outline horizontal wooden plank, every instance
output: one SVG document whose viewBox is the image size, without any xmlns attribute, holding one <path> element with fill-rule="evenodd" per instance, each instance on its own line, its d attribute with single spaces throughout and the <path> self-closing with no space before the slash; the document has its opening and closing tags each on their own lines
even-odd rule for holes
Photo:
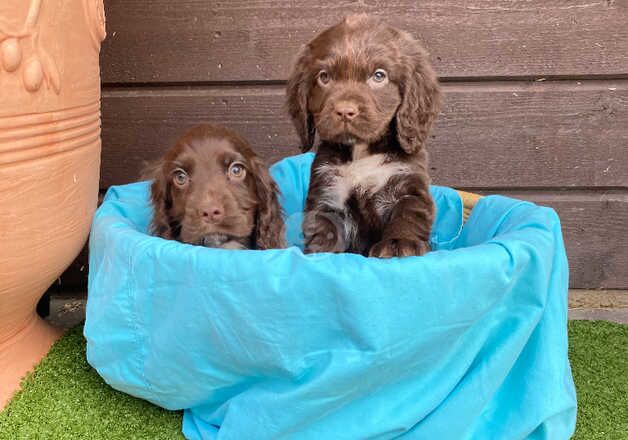
<svg viewBox="0 0 628 440">
<path fill-rule="evenodd" d="M 512 197 L 532 201 L 544 206 L 549 206 L 556 210 L 560 217 L 570 268 L 570 286 L 574 288 L 593 288 L 624 289 L 628 288 L 628 235 L 626 218 L 628 218 L 628 190 L 616 190 L 592 191 L 573 191 L 542 193 L 535 191 L 498 191 Z"/>
<path fill-rule="evenodd" d="M 573 289 L 569 291 L 569 308 L 574 309 L 626 309 L 628 312 L 628 290 L 600 290 L 578 289 Z"/>
<path fill-rule="evenodd" d="M 570 288 L 568 291 L 568 305 L 569 309 L 578 310 L 619 310 L 623 309 L 628 311 L 628 290 L 612 289 L 602 290 L 604 289 L 578 289 Z M 81 301 L 86 300 L 87 296 L 86 290 L 67 291 L 62 290 L 58 292 L 51 292 L 51 301 L 59 303 L 65 301 Z M 66 309 L 75 307 L 63 307 Z"/>
<path fill-rule="evenodd" d="M 108 36 L 102 50 L 102 73 L 104 82 L 172 82 L 193 81 L 284 80 L 299 48 L 321 30 L 353 12 L 366 12 L 383 17 L 390 23 L 411 32 L 423 41 L 432 53 L 433 64 L 441 77 L 536 76 L 560 75 L 624 75 L 628 73 L 628 8 L 625 1 L 560 0 L 556 1 L 531 0 L 413 1 L 407 0 L 356 2 L 324 0 L 234 0 L 218 2 L 153 0 L 149 7 L 144 0 L 107 0 L 106 5 Z"/>
<path fill-rule="evenodd" d="M 504 190 L 497 193 L 517 198 L 533 201 L 542 205 L 553 207 L 560 216 L 570 269 L 570 287 L 594 289 L 628 289 L 628 235 L 626 231 L 626 218 L 628 218 L 628 192 L 623 190 L 609 191 L 512 191 Z M 51 292 L 85 291 L 87 280 L 87 253 L 85 249 L 79 257 L 51 288 Z"/>
<path fill-rule="evenodd" d="M 568 320 L 575 320 L 608 321 L 620 324 L 628 324 L 628 308 L 623 308 L 621 309 L 570 309 L 568 313 Z"/>
<path fill-rule="evenodd" d="M 457 187 L 481 188 L 486 187 L 628 187 L 628 81 L 544 82 L 525 82 L 445 84 L 445 104 L 430 141 L 432 175 L 435 183 Z M 160 156 L 186 127 L 204 121 L 212 121 L 232 127 L 249 139 L 257 151 L 270 162 L 298 152 L 298 140 L 284 108 L 284 89 L 280 86 L 262 87 L 226 87 L 105 89 L 103 93 L 103 149 L 101 187 L 135 180 L 144 161 Z"/>
<path fill-rule="evenodd" d="M 628 307 L 624 304 L 619 307 L 605 307 L 609 300 L 619 299 L 625 301 L 628 297 L 628 290 L 592 290 L 570 289 L 568 293 L 569 297 L 569 319 L 601 320 L 612 321 L 628 325 Z M 50 299 L 50 314 L 47 320 L 54 325 L 65 329 L 69 329 L 81 323 L 85 318 L 86 292 L 63 292 L 53 295 Z M 585 302 L 586 307 L 579 306 Z"/>
</svg>

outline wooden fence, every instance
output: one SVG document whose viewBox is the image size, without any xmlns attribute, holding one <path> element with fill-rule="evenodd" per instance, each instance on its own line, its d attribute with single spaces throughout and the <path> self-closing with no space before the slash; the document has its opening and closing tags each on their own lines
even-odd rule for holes
<svg viewBox="0 0 628 440">
<path fill-rule="evenodd" d="M 628 2 L 583 0 L 564 1 L 530 0 L 358 1 L 244 0 L 228 1 L 106 0 L 108 38 L 101 54 L 103 134 L 101 189 L 135 180 L 142 163 L 161 154 L 186 127 L 206 120 L 221 123 L 240 131 L 269 162 L 298 152 L 298 141 L 284 108 L 284 84 L 297 49 L 324 28 L 351 12 L 370 12 L 419 37 L 429 49 L 445 90 L 445 103 L 429 144 L 433 182 L 483 193 L 498 193 L 530 200 L 556 209 L 561 217 L 571 269 L 571 287 L 628 289 Z M 84 254 L 61 279 L 66 288 L 85 288 Z"/>
</svg>

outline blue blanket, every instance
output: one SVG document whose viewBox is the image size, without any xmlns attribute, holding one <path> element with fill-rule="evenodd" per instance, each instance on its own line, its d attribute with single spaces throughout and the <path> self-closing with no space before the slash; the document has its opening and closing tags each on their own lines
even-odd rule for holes
<svg viewBox="0 0 628 440">
<path fill-rule="evenodd" d="M 312 154 L 285 159 L 271 169 L 283 193 L 291 247 L 285 250 L 241 251 L 202 248 L 146 235 L 151 213 L 146 182 L 111 188 L 95 216 L 90 241 L 89 293 L 85 331 L 88 361 L 112 387 L 169 409 L 184 409 L 183 432 L 189 439 L 385 439 L 399 437 L 415 439 L 568 439 L 574 431 L 576 399 L 567 353 L 567 298 L 568 272 L 559 219 L 553 210 L 500 196 L 482 197 L 463 228 L 461 200 L 454 190 L 432 187 L 438 213 L 431 240 L 434 251 L 422 257 L 375 259 L 349 254 L 304 255 L 300 249 L 300 220 L 307 189 Z"/>
</svg>

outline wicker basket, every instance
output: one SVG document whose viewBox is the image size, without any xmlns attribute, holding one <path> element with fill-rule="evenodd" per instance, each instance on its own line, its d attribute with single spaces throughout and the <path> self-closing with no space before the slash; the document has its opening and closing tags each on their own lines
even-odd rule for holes
<svg viewBox="0 0 628 440">
<path fill-rule="evenodd" d="M 482 196 L 477 194 L 461 191 L 457 191 L 461 198 L 463 203 L 463 218 L 465 222 L 466 222 L 473 208 L 477 202 Z"/>
</svg>

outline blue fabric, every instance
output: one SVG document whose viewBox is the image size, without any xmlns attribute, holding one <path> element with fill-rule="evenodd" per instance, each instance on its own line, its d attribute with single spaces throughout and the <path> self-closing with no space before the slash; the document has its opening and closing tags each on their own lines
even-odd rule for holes
<svg viewBox="0 0 628 440">
<path fill-rule="evenodd" d="M 455 190 L 432 187 L 438 213 L 431 242 L 435 250 L 425 256 L 382 260 L 347 254 L 304 255 L 296 245 L 285 250 L 239 251 L 195 247 L 146 235 L 151 212 L 146 182 L 111 188 L 95 216 L 90 243 L 89 295 L 85 331 L 88 361 L 112 387 L 170 409 L 184 409 L 183 432 L 189 439 L 386 439 L 400 436 L 412 439 L 568 439 L 575 426 L 576 398 L 567 353 L 567 294 L 568 270 L 558 217 L 552 209 L 499 196 L 482 197 L 463 228 L 461 202 Z M 299 229 L 312 155 L 301 155 L 278 162 L 272 171 L 283 193 L 290 243 L 298 245 L 302 239 Z"/>
</svg>

